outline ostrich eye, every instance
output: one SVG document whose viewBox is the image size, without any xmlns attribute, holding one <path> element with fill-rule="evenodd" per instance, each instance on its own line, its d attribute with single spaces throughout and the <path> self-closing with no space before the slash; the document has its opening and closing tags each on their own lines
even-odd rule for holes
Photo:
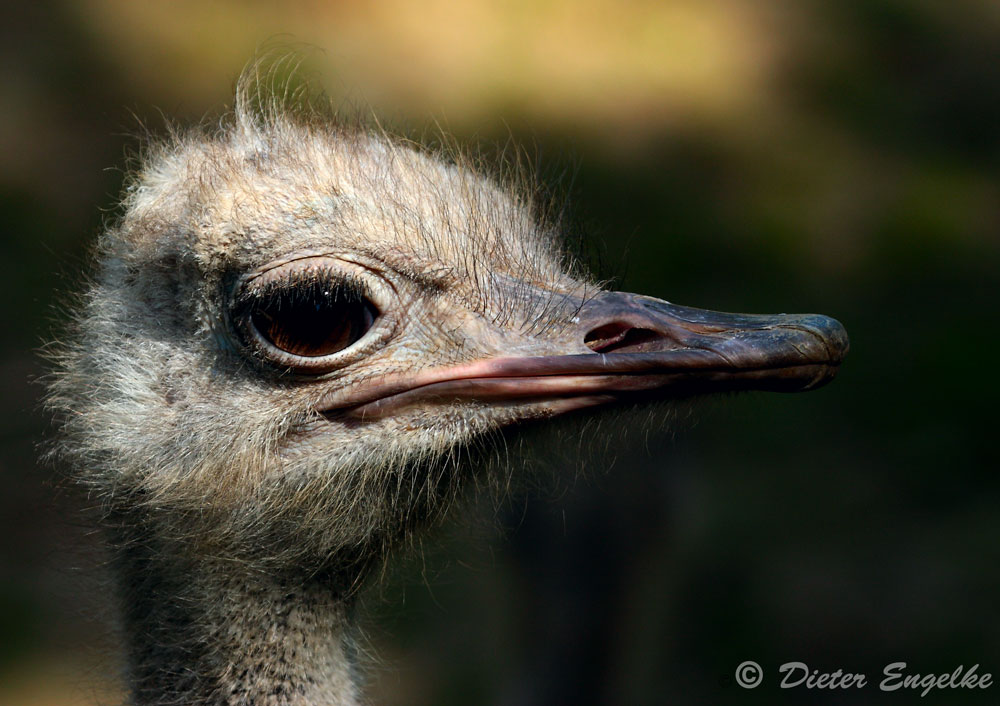
<svg viewBox="0 0 1000 706">
<path fill-rule="evenodd" d="M 346 349 L 362 338 L 374 324 L 378 312 L 358 283 L 325 277 L 294 277 L 286 280 L 268 283 L 250 297 L 248 304 L 248 322 L 263 339 L 282 352 L 296 357 L 315 358 L 332 355 Z"/>
</svg>

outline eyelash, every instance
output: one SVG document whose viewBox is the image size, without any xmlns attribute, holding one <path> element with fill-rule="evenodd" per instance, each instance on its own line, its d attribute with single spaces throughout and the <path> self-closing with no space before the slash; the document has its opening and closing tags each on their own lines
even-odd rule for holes
<svg viewBox="0 0 1000 706">
<path fill-rule="evenodd" d="M 237 308 L 244 310 L 265 299 L 276 297 L 290 300 L 290 303 L 308 303 L 330 298 L 347 303 L 354 303 L 372 299 L 370 289 L 361 279 L 348 274 L 326 270 L 294 271 L 285 276 L 255 287 L 251 285 L 244 288 L 237 301 Z"/>
</svg>

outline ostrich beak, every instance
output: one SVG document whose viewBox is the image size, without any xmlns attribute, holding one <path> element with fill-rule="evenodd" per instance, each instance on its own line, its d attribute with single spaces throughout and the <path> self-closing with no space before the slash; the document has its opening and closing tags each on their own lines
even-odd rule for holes
<svg viewBox="0 0 1000 706">
<path fill-rule="evenodd" d="M 722 389 L 755 389 L 781 391 L 801 391 L 813 389 L 831 381 L 850 347 L 844 327 L 836 319 L 816 314 L 788 315 L 757 315 L 716 312 L 677 305 L 650 297 L 626 293 L 608 293 L 585 304 L 578 317 L 585 344 L 604 360 L 605 370 L 622 374 L 663 376 L 662 383 L 669 386 L 687 386 L 694 392 Z"/>
<path fill-rule="evenodd" d="M 377 383 L 352 399 L 322 406 L 325 412 L 346 412 L 354 418 L 373 419 L 415 403 L 473 400 L 494 405 L 537 403 L 539 410 L 550 415 L 631 398 L 662 398 L 729 390 L 805 391 L 819 387 L 834 378 L 849 348 L 847 333 L 839 322 L 823 315 L 755 315 L 722 313 L 691 308 L 636 294 L 608 292 L 584 302 L 569 326 L 557 335 L 570 353 L 550 355 L 515 355 L 489 358 L 455 366 L 421 371 Z"/>
</svg>

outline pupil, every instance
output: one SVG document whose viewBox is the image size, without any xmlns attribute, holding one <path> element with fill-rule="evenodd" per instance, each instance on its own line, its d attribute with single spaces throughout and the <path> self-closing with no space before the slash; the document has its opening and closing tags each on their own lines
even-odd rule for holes
<svg viewBox="0 0 1000 706">
<path fill-rule="evenodd" d="M 361 338 L 374 322 L 374 311 L 370 303 L 362 297 L 351 292 L 332 292 L 321 287 L 290 287 L 260 299 L 251 312 L 251 321 L 260 334 L 280 350 L 300 357 L 319 357 L 333 354 L 347 348 Z"/>
</svg>

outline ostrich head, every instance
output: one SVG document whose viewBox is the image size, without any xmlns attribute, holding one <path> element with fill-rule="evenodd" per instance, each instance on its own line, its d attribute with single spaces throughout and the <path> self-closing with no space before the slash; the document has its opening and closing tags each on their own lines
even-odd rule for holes
<svg viewBox="0 0 1000 706">
<path fill-rule="evenodd" d="M 457 462 L 465 449 L 506 426 L 627 400 L 743 388 L 805 391 L 833 377 L 848 347 L 841 325 L 823 316 L 748 316 L 701 311 L 638 295 L 607 291 L 568 265 L 550 228 L 537 220 L 531 199 L 478 174 L 459 161 L 446 162 L 404 142 L 377 134 L 238 109 L 230 124 L 214 133 L 178 136 L 150 154 L 126 192 L 123 217 L 98 243 L 99 268 L 60 355 L 49 401 L 63 421 L 62 449 L 105 501 L 107 523 L 123 547 L 143 555 L 132 571 L 149 573 L 172 557 L 175 575 L 211 557 L 215 571 L 272 576 L 327 573 L 341 589 L 354 584 L 365 565 L 438 508 L 474 471 Z M 160 621 L 171 626 L 211 620 L 203 617 Z"/>
</svg>

